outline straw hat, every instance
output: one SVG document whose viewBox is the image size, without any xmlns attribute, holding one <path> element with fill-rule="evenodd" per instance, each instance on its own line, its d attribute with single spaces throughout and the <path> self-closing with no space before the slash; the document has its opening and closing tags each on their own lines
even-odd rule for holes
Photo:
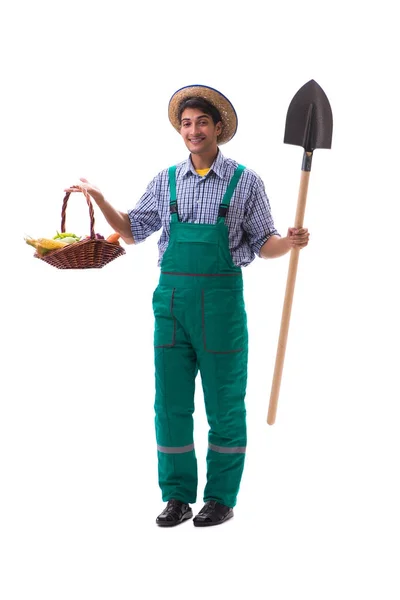
<svg viewBox="0 0 400 600">
<path fill-rule="evenodd" d="M 236 132 L 238 119 L 234 107 L 226 97 L 218 91 L 208 86 L 200 85 L 190 85 L 177 90 L 170 99 L 168 109 L 168 113 L 169 119 L 175 129 L 180 132 L 180 122 L 178 116 L 179 106 L 183 100 L 193 97 L 200 97 L 205 99 L 211 103 L 220 112 L 222 123 L 222 131 L 217 140 L 219 145 L 223 144 L 232 139 Z"/>
</svg>

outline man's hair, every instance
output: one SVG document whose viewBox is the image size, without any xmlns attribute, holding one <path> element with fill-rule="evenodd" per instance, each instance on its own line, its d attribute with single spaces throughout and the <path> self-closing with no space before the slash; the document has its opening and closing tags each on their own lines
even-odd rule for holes
<svg viewBox="0 0 400 600">
<path fill-rule="evenodd" d="M 181 122 L 182 112 L 187 108 L 199 109 L 211 117 L 215 125 L 216 124 L 222 121 L 221 116 L 218 110 L 215 106 L 205 99 L 200 97 L 191 97 L 183 100 L 179 106 L 178 111 L 178 116 L 179 122 Z"/>
</svg>

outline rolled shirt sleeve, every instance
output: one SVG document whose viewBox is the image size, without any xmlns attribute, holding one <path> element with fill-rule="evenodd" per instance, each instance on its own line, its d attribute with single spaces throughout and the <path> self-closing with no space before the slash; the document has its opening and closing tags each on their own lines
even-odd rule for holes
<svg viewBox="0 0 400 600">
<path fill-rule="evenodd" d="M 252 251 L 258 256 L 260 256 L 260 251 L 262 246 L 271 236 L 276 235 L 281 237 L 275 226 L 271 212 L 269 200 L 265 191 L 264 185 L 261 179 L 257 177 L 252 188 L 251 194 L 247 202 L 243 224 L 243 228 L 247 235 L 249 245 Z"/>
<path fill-rule="evenodd" d="M 128 215 L 132 233 L 135 243 L 141 243 L 153 233 L 161 229 L 162 223 L 159 213 L 157 201 L 154 192 L 156 177 L 148 186 L 145 192 L 133 209 L 128 210 Z"/>
</svg>

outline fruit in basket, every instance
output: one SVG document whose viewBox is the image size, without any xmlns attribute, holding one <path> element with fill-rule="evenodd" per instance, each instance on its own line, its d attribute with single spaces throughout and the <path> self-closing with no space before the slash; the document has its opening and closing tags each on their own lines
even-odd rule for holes
<svg viewBox="0 0 400 600">
<path fill-rule="evenodd" d="M 115 244 L 120 245 L 119 240 L 120 236 L 121 237 L 119 233 L 115 232 L 113 234 L 109 235 L 106 239 L 107 242 Z"/>
<path fill-rule="evenodd" d="M 69 245 L 77 242 L 81 239 L 80 238 L 72 237 L 64 237 L 59 241 L 61 241 Z"/>
<path fill-rule="evenodd" d="M 98 233 L 96 233 L 94 239 L 100 240 L 104 240 L 105 239 L 104 236 Z M 90 235 L 86 235 L 85 237 L 86 241 L 87 239 L 91 239 L 91 236 Z"/>
<path fill-rule="evenodd" d="M 28 236 L 24 238 L 27 244 L 33 246 L 36 250 L 39 255 L 44 255 L 51 251 L 62 248 L 68 245 L 67 243 L 61 240 L 57 240 L 45 238 L 34 239 Z"/>
<path fill-rule="evenodd" d="M 61 233 L 57 231 L 57 235 L 52 238 L 55 240 L 60 240 L 64 241 L 69 244 L 78 241 L 80 241 L 81 237 L 82 236 L 77 236 L 76 234 L 68 232 Z"/>
</svg>

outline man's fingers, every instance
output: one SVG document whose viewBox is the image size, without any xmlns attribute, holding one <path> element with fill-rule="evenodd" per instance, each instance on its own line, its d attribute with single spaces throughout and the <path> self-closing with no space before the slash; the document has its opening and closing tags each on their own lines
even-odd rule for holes
<svg viewBox="0 0 400 600">
<path fill-rule="evenodd" d="M 78 192 L 82 190 L 80 189 L 86 189 L 86 187 L 78 184 L 77 185 L 73 185 L 68 188 L 67 188 L 63 191 L 68 192 Z"/>
<path fill-rule="evenodd" d="M 302 247 L 307 245 L 309 240 L 309 233 L 302 235 L 297 234 L 291 237 L 290 239 L 292 247 Z"/>
</svg>

